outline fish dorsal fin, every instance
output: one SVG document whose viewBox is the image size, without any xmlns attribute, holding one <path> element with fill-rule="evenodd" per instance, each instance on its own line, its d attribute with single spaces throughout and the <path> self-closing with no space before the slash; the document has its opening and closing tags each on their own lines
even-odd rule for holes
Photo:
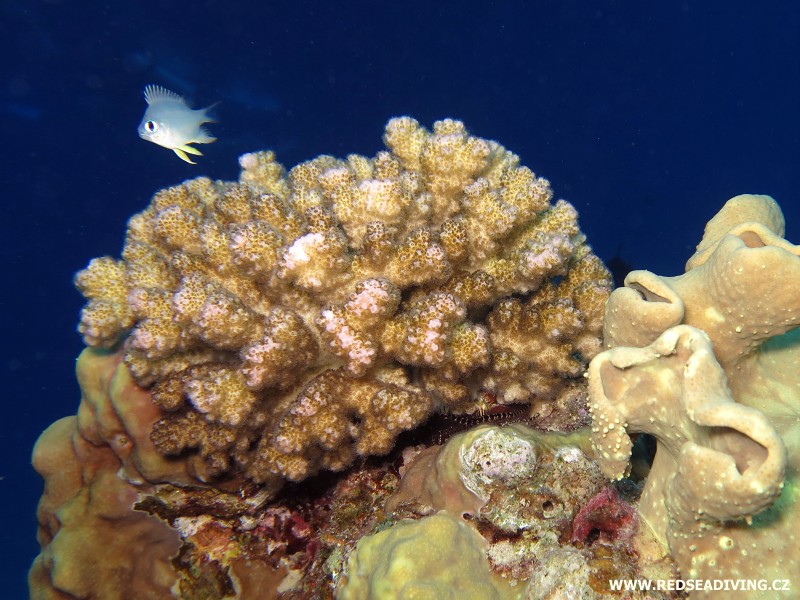
<svg viewBox="0 0 800 600">
<path fill-rule="evenodd" d="M 185 101 L 182 96 L 161 86 L 155 85 L 146 85 L 144 92 L 144 97 L 148 105 L 151 105 L 157 102 L 167 100 L 180 102 L 185 104 Z"/>
</svg>

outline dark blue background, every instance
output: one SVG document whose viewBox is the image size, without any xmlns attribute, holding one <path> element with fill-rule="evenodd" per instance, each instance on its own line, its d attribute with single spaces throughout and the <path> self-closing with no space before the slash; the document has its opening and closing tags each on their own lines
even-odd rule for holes
<svg viewBox="0 0 800 600">
<path fill-rule="evenodd" d="M 441 117 L 461 118 L 473 134 L 498 140 L 579 209 L 582 227 L 600 256 L 607 260 L 619 252 L 632 266 L 677 275 L 699 239 L 705 222 L 730 197 L 743 192 L 770 193 L 781 203 L 789 221 L 789 238 L 797 241 L 800 221 L 797 204 L 800 122 L 800 9 L 795 1 L 597 2 L 546 1 L 448 2 L 234 2 L 170 0 L 126 2 L 0 1 L 0 181 L 2 264 L 1 280 L 3 419 L 0 434 L 0 513 L 3 519 L 0 553 L 4 598 L 25 597 L 24 574 L 36 551 L 34 511 L 42 483 L 29 466 L 29 453 L 38 433 L 56 418 L 74 413 L 80 397 L 72 372 L 81 343 L 74 327 L 83 301 L 71 285 L 72 274 L 95 256 L 120 253 L 127 218 L 144 207 L 155 190 L 200 174 L 228 180 L 237 177 L 237 156 L 252 149 L 273 148 L 287 167 L 320 154 L 373 153 L 381 147 L 382 126 L 390 116 L 410 114 L 428 126 Z M 197 167 L 183 163 L 169 151 L 138 139 L 135 130 L 144 108 L 141 89 L 152 82 L 189 96 L 197 108 L 221 100 L 212 129 L 220 141 L 206 147 Z"/>
</svg>

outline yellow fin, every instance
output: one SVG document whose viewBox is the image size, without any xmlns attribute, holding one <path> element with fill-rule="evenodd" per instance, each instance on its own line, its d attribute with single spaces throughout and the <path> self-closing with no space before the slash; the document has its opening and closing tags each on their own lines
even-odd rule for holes
<svg viewBox="0 0 800 600">
<path fill-rule="evenodd" d="M 178 146 L 179 149 L 187 153 L 202 156 L 202 152 L 188 144 L 183 144 L 185 145 Z"/>
<path fill-rule="evenodd" d="M 181 148 L 173 148 L 173 150 L 179 158 L 180 158 L 186 162 L 192 164 L 197 164 L 191 160 Z"/>
</svg>

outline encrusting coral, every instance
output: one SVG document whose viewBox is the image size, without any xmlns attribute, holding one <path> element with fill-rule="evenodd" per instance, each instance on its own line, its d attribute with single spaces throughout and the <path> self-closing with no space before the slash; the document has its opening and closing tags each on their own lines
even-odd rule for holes
<svg viewBox="0 0 800 600">
<path fill-rule="evenodd" d="M 487 541 L 467 523 L 445 511 L 419 520 L 402 520 L 390 528 L 362 538 L 348 560 L 347 573 L 335 597 L 340 600 L 367 600 L 375 598 L 396 598 L 494 600 L 504 599 L 513 600 L 523 598 L 523 590 L 515 590 L 500 578 L 492 574 L 486 555 Z"/>
<path fill-rule="evenodd" d="M 640 551 L 654 561 L 660 553 L 671 552 L 684 579 L 702 582 L 692 597 L 728 597 L 729 591 L 703 585 L 742 580 L 772 585 L 769 597 L 790 597 L 800 565 L 800 537 L 795 526 L 800 515 L 797 486 L 800 469 L 800 300 L 795 283 L 800 280 L 800 248 L 784 240 L 784 222 L 779 206 L 768 196 L 743 195 L 732 199 L 709 223 L 695 255 L 688 261 L 685 275 L 661 278 L 647 271 L 631 272 L 623 287 L 613 293 L 606 308 L 605 339 L 611 349 L 598 355 L 591 363 L 589 373 L 593 436 L 600 466 L 609 477 L 622 477 L 631 454 L 630 433 L 647 432 L 657 439 L 658 447 L 639 507 L 640 515 L 661 547 L 641 546 Z M 763 598 L 766 590 L 758 588 L 736 597 Z"/>
<path fill-rule="evenodd" d="M 519 164 L 518 157 L 494 142 L 470 136 L 460 121 L 439 120 L 430 133 L 409 117 L 389 120 L 384 137 L 387 148 L 372 158 L 352 155 L 343 161 L 324 155 L 285 172 L 269 151 L 242 156 L 240 181 L 231 183 L 199 178 L 157 193 L 147 209 L 131 218 L 121 260 L 98 258 L 76 276 L 76 284 L 88 300 L 79 327 L 88 346 L 123 349 L 127 368 L 165 414 L 154 426 L 151 440 L 162 455 L 192 454 L 188 471 L 202 482 L 238 473 L 275 491 L 287 480 L 300 481 L 322 470 L 342 470 L 359 457 L 387 453 L 400 433 L 421 424 L 433 411 L 457 413 L 476 411 L 476 390 L 491 391 L 500 403 L 568 404 L 580 393 L 585 365 L 600 349 L 601 314 L 610 289 L 610 275 L 585 243 L 572 206 L 562 199 L 553 204 L 549 183 Z"/>
<path fill-rule="evenodd" d="M 153 491 L 155 487 L 144 479 L 143 473 L 153 481 L 166 477 L 180 483 L 190 480 L 153 448 L 148 437 L 150 427 L 160 413 L 147 394 L 132 382 L 118 355 L 86 349 L 79 360 L 77 370 L 83 396 L 77 417 L 66 417 L 52 424 L 39 438 L 33 452 L 33 465 L 45 480 L 45 489 L 38 508 L 39 539 L 42 549 L 30 572 L 31 598 L 38 600 L 70 598 L 167 598 L 177 578 L 170 562 L 182 543 L 178 533 L 161 520 L 146 513 L 132 510 L 139 495 Z M 148 550 L 133 553 L 131 547 Z"/>
</svg>

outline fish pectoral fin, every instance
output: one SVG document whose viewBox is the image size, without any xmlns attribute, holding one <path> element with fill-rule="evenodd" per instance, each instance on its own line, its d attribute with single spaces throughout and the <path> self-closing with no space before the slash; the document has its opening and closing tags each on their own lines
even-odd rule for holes
<svg viewBox="0 0 800 600">
<path fill-rule="evenodd" d="M 202 156 L 202 152 L 188 144 L 183 144 L 185 145 L 178 146 L 177 148 L 187 153 Z"/>
<path fill-rule="evenodd" d="M 182 148 L 173 148 L 173 150 L 177 156 L 186 162 L 192 164 L 197 164 L 191 160 L 187 155 Z"/>
</svg>

